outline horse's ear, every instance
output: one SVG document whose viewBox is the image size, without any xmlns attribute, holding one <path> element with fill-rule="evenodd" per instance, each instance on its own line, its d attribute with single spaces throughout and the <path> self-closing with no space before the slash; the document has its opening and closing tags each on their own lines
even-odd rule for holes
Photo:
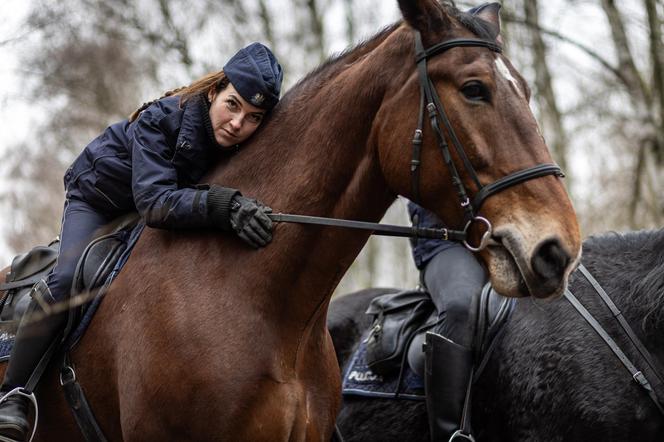
<svg viewBox="0 0 664 442">
<path fill-rule="evenodd" d="M 501 4 L 497 3 L 485 3 L 468 11 L 471 14 L 481 19 L 489 24 L 492 30 L 492 37 L 498 40 L 500 39 L 500 33 L 501 29 L 500 16 Z"/>
<path fill-rule="evenodd" d="M 449 26 L 450 19 L 436 0 L 399 0 L 398 3 L 403 16 L 406 22 L 413 28 L 423 33 Z"/>
</svg>

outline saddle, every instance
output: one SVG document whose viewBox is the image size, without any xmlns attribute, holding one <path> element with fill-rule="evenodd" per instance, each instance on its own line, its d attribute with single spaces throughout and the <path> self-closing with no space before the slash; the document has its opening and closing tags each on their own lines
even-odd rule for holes
<svg viewBox="0 0 664 442">
<path fill-rule="evenodd" d="M 422 375 L 424 364 L 424 353 L 422 349 L 425 333 L 439 323 L 437 312 L 429 294 L 422 290 L 411 290 L 392 294 L 382 295 L 372 300 L 366 312 L 374 318 L 366 342 L 366 362 L 371 370 L 380 375 L 388 375 L 403 371 L 407 362 L 413 372 Z M 492 289 L 488 282 L 479 294 L 478 309 L 470 315 L 475 324 L 475 335 L 473 347 L 477 369 L 476 376 L 480 376 L 480 371 L 490 355 L 492 344 L 512 310 L 516 300 L 501 296 Z"/>
<path fill-rule="evenodd" d="M 0 283 L 0 291 L 5 291 L 4 295 L 0 300 L 0 327 L 9 331 L 15 331 L 30 301 L 29 294 L 33 285 L 41 279 L 45 279 L 56 263 L 60 244 L 58 237 L 47 246 L 38 246 L 23 254 L 16 256 L 13 260 L 4 283 Z M 124 232 L 130 229 L 138 223 L 139 218 L 138 214 L 132 214 L 117 219 L 99 233 L 86 248 L 78 262 L 72 287 L 72 295 L 93 291 L 104 283 L 120 257 L 127 247 L 127 236 Z"/>
<path fill-rule="evenodd" d="M 27 252 L 16 256 L 12 261 L 9 272 L 6 276 L 4 284 L 0 284 L 0 291 L 6 292 L 0 301 L 1 305 L 0 316 L 0 324 L 4 325 L 6 329 L 14 331 L 20 319 L 25 312 L 30 300 L 28 294 L 35 283 L 45 278 L 55 264 L 59 251 L 59 240 L 57 239 L 46 246 L 38 246 Z"/>
</svg>

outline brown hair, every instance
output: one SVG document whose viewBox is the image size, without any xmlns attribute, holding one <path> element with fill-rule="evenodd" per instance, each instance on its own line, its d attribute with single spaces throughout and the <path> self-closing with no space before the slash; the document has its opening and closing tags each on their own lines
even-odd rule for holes
<svg viewBox="0 0 664 442">
<path fill-rule="evenodd" d="M 207 74 L 192 82 L 190 85 L 167 91 L 159 98 L 143 104 L 128 117 L 129 122 L 135 121 L 138 117 L 140 113 L 153 103 L 163 98 L 171 96 L 181 96 L 179 104 L 181 108 L 187 101 L 196 96 L 202 94 L 206 94 L 214 87 L 217 93 L 227 87 L 230 82 L 226 76 L 223 70 L 216 72 Z"/>
</svg>

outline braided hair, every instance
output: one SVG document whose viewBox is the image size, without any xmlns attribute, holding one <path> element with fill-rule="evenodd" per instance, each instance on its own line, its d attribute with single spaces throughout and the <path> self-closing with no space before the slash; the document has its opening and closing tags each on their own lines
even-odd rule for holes
<svg viewBox="0 0 664 442">
<path fill-rule="evenodd" d="M 143 104 L 128 117 L 129 122 L 135 121 L 143 110 L 144 110 L 152 104 L 166 97 L 173 96 L 181 96 L 179 106 L 182 108 L 186 102 L 192 98 L 201 94 L 206 94 L 214 87 L 216 94 L 227 87 L 230 82 L 222 69 L 221 71 L 210 73 L 196 80 L 189 85 L 170 90 L 164 93 L 161 97 Z"/>
</svg>

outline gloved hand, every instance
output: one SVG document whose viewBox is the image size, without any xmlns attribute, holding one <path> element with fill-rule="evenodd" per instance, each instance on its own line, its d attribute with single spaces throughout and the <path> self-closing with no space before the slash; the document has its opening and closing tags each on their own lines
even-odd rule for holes
<svg viewBox="0 0 664 442">
<path fill-rule="evenodd" d="M 265 247 L 272 239 L 272 222 L 266 214 L 272 212 L 271 208 L 254 199 L 245 197 L 238 194 L 232 198 L 230 206 L 230 224 L 239 237 L 254 248 Z"/>
</svg>

